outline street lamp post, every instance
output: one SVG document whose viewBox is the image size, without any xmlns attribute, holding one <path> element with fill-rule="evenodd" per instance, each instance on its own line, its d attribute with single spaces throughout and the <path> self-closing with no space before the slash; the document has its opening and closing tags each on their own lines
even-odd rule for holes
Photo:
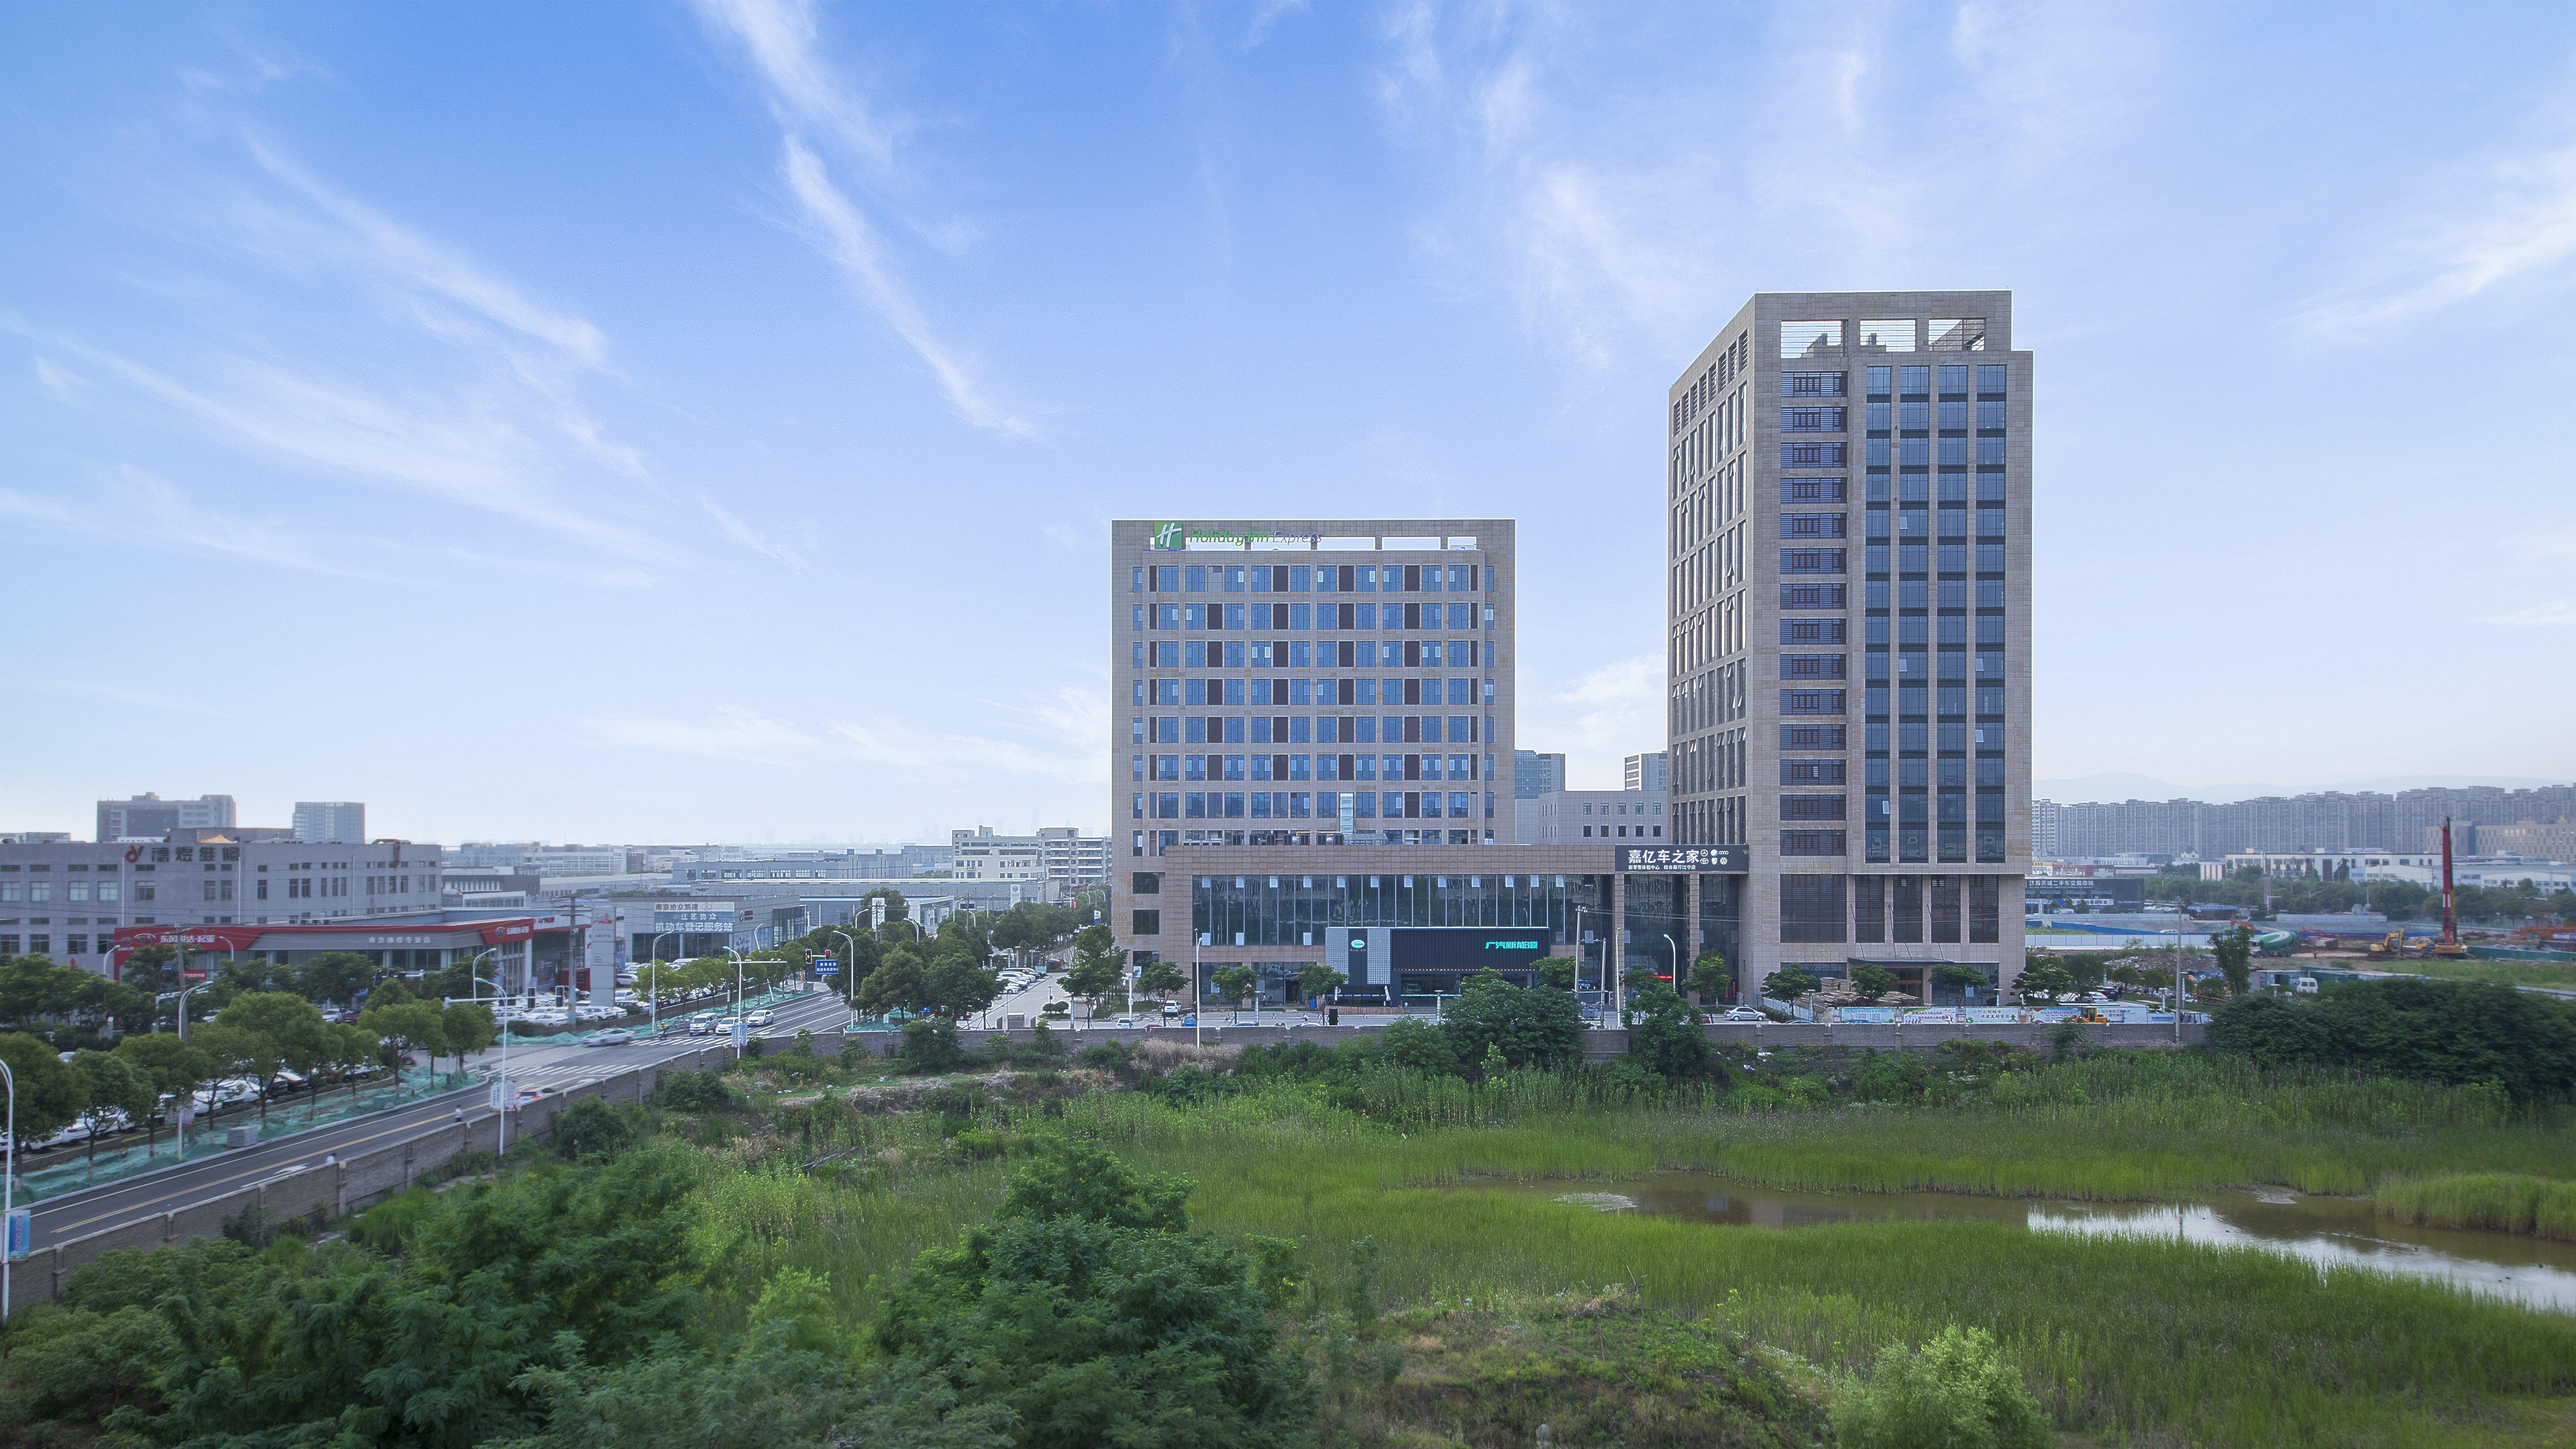
<svg viewBox="0 0 2576 1449">
<path fill-rule="evenodd" d="M 1203 1045 L 1204 984 L 1201 951 L 1205 938 L 1204 933 L 1194 933 L 1193 954 L 1192 990 L 1194 998 L 1191 1015 L 1194 1047 Z"/>
<path fill-rule="evenodd" d="M 1683 978 L 1678 966 L 1678 948 L 1673 935 L 1661 932 L 1666 940 L 1673 964 L 1673 986 L 1677 995 L 1681 993 Z"/>
<path fill-rule="evenodd" d="M 843 978 L 845 1006 L 855 1017 L 854 992 L 854 970 L 855 944 L 853 939 L 848 933 L 836 929 L 830 933 L 844 941 L 845 953 L 840 972 Z"/>
<path fill-rule="evenodd" d="M 9 1098 L 6 1115 L 7 1129 L 5 1156 L 0 1156 L 0 1235 L 4 1235 L 14 1225 L 14 1154 L 16 1142 L 14 1120 L 15 1097 L 14 1074 L 5 1061 L 0 1061 L 0 1082 L 5 1084 Z M 4 1236 L 0 1236 L 0 1322 L 5 1324 L 10 1308 L 10 1269 L 13 1259 Z"/>
</svg>

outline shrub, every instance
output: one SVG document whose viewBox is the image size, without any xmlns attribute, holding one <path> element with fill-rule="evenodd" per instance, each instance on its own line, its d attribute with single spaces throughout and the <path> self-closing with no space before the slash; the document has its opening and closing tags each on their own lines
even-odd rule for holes
<svg viewBox="0 0 2576 1449">
<path fill-rule="evenodd" d="M 619 1156 L 641 1139 L 648 1129 L 640 1111 L 632 1107 L 616 1108 L 596 1097 L 582 1099 L 559 1111 L 553 1122 L 552 1142 L 555 1153 L 569 1161 L 602 1161 Z"/>
<path fill-rule="evenodd" d="M 1129 1046 L 1123 1041 L 1110 1040 L 1087 1046 L 1079 1055 L 1078 1060 L 1084 1065 L 1107 1070 L 1117 1070 L 1128 1066 L 1131 1054 Z"/>
<path fill-rule="evenodd" d="M 908 1070 L 923 1072 L 942 1072 L 957 1065 L 965 1059 L 954 1020 L 932 1017 L 908 1021 L 902 1029 L 899 1059 Z"/>
<path fill-rule="evenodd" d="M 2048 1449 L 2053 1437 L 2043 1412 L 2017 1373 L 2003 1361 L 1989 1334 L 1952 1325 L 1918 1351 L 1896 1343 L 1883 1350 L 1867 1380 L 1847 1379 L 1838 1384 L 1832 1422 L 1840 1449 Z"/>
<path fill-rule="evenodd" d="M 1531 989 L 1514 986 L 1489 971 L 1469 979 L 1459 999 L 1448 1009 L 1443 1027 L 1460 1062 L 1482 1063 L 1495 1051 L 1509 1068 L 1554 1067 L 1579 1058 L 1582 1028 L 1580 1008 L 1571 994 L 1546 988 Z"/>
<path fill-rule="evenodd" d="M 1458 1070 L 1457 1053 L 1449 1038 L 1438 1028 L 1417 1018 L 1405 1017 L 1392 1022 L 1377 1033 L 1374 1044 L 1379 1058 L 1389 1064 L 1432 1075 L 1452 1075 Z"/>
<path fill-rule="evenodd" d="M 1659 987 L 1643 994 L 1638 1017 L 1628 1032 L 1628 1056 L 1637 1066 L 1668 1079 L 1696 1078 L 1706 1072 L 1711 1065 L 1707 1040 L 1696 1014 L 1676 992 Z"/>
<path fill-rule="evenodd" d="M 725 1106 L 731 1099 L 731 1092 L 717 1074 L 710 1072 L 675 1071 L 661 1076 L 650 1098 L 655 1104 L 675 1111 L 701 1112 Z"/>
<path fill-rule="evenodd" d="M 2452 1085 L 2494 1082 L 2519 1103 L 2565 1100 L 2576 1088 L 2576 1015 L 2567 1004 L 2506 986 L 2417 979 L 2394 979 L 2335 987 L 2312 1005 L 2261 997 L 2239 999 L 2214 1014 L 2209 1040 L 2214 1049 L 2240 1051 L 2270 1063 L 2309 1062 Z"/>
</svg>

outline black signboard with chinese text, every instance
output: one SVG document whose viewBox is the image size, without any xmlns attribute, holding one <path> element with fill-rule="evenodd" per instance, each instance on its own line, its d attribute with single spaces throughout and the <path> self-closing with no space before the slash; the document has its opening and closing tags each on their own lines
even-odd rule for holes
<svg viewBox="0 0 2576 1449">
<path fill-rule="evenodd" d="M 1749 869 L 1749 848 L 1742 845 L 1697 845 L 1693 846 L 1622 846 L 1617 848 L 1617 870 L 1621 873 L 1747 873 Z"/>
</svg>

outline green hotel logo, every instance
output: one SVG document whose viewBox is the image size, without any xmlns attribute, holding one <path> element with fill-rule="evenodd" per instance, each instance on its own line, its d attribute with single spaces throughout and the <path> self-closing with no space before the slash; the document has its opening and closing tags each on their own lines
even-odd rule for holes
<svg viewBox="0 0 2576 1449">
<path fill-rule="evenodd" d="M 1193 544 L 1222 544 L 1248 549 L 1258 546 L 1303 543 L 1309 550 L 1317 545 L 1318 535 L 1263 533 L 1220 533 L 1197 530 L 1180 521 L 1161 521 L 1154 524 L 1149 549 L 1155 551 L 1185 551 Z"/>
</svg>

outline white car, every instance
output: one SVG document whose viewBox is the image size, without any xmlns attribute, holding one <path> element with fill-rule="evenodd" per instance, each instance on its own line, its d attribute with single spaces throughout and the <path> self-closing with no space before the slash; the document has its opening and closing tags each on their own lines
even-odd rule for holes
<svg viewBox="0 0 2576 1449">
<path fill-rule="evenodd" d="M 1721 1019 L 1727 1022 L 1767 1022 L 1770 1018 L 1763 1012 L 1752 1008 L 1739 1006 L 1726 1011 Z"/>
<path fill-rule="evenodd" d="M 744 1018 L 751 1027 L 762 1027 L 770 1024 L 773 1018 L 771 1012 L 766 1009 L 757 1009 L 752 1011 Z"/>
<path fill-rule="evenodd" d="M 581 1042 L 584 1047 L 602 1047 L 627 1044 L 637 1040 L 634 1032 L 621 1028 L 616 1028 L 590 1035 Z"/>
<path fill-rule="evenodd" d="M 573 1015 L 580 1021 L 607 1021 L 620 1019 L 627 1013 L 623 1010 L 615 1007 L 584 1003 L 574 1008 Z"/>
</svg>

